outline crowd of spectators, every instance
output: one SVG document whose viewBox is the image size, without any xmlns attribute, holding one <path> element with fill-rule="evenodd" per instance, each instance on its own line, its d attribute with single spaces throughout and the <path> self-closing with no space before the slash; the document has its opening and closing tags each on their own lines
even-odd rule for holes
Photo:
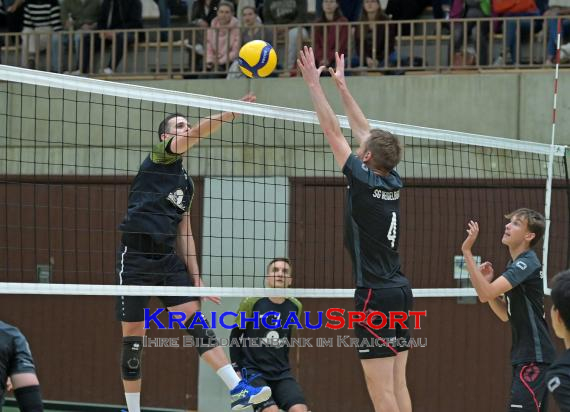
<svg viewBox="0 0 570 412">
<path fill-rule="evenodd" d="M 215 76 L 229 73 L 229 77 L 240 77 L 236 62 L 241 44 L 256 38 L 271 42 L 280 57 L 280 68 L 287 75 L 295 76 L 297 52 L 302 44 L 310 42 L 315 50 L 315 57 L 319 65 L 334 66 L 334 52 L 350 53 L 347 65 L 372 71 L 397 65 L 396 36 L 410 34 L 411 24 L 396 25 L 390 22 L 420 18 L 430 8 L 434 18 L 443 20 L 443 33 L 450 34 L 454 53 L 450 58 L 451 65 L 489 64 L 489 32 L 503 30 L 506 48 L 495 64 L 517 62 L 518 43 L 531 33 L 543 32 L 546 37 L 548 55 L 544 62 L 549 65 L 555 56 L 556 18 L 570 14 L 570 0 L 556 0 L 559 4 L 549 7 L 548 0 L 387 0 L 385 9 L 380 0 L 316 0 L 316 16 L 309 15 L 307 0 L 154 0 L 159 10 L 158 27 L 165 29 L 157 35 L 161 42 L 175 41 L 167 29 L 171 27 L 173 14 L 186 16 L 179 27 L 192 27 L 198 29 L 190 39 L 183 39 L 189 54 L 192 67 Z M 95 66 L 92 60 L 104 46 L 108 60 L 99 66 L 105 74 L 111 74 L 123 61 L 124 46 L 134 43 L 137 33 L 122 30 L 143 28 L 142 0 L 0 0 L 1 32 L 22 32 L 21 38 L 15 41 L 21 48 L 21 66 L 33 67 L 38 54 L 47 48 L 50 41 L 50 67 L 44 68 L 55 72 L 92 73 Z M 463 24 L 462 19 L 517 16 L 523 17 L 547 15 L 547 20 L 520 19 L 516 21 L 484 19 Z M 563 34 L 570 32 L 570 20 L 563 19 Z"/>
</svg>

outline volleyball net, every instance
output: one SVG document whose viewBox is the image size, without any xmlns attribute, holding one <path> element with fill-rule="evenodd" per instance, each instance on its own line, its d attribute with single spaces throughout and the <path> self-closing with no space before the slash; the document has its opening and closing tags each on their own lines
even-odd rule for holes
<svg viewBox="0 0 570 412">
<path fill-rule="evenodd" d="M 265 267 L 272 258 L 286 256 L 293 262 L 294 282 L 287 295 L 302 297 L 347 297 L 353 295 L 352 265 L 343 244 L 343 219 L 346 183 L 322 133 L 314 112 L 78 77 L 0 66 L 0 134 L 4 142 L 0 154 L 0 264 L 4 273 L 0 292 L 13 294 L 160 295 L 189 295 L 189 288 L 116 286 L 117 253 L 121 239 L 118 227 L 126 213 L 129 187 L 141 163 L 158 141 L 157 126 L 170 113 L 181 113 L 192 123 L 227 110 L 240 115 L 184 154 L 183 164 L 196 185 L 191 216 L 201 274 L 208 287 L 191 289 L 192 296 L 280 296 L 285 292 L 264 287 Z M 499 244 L 506 221 L 503 215 L 522 206 L 544 212 L 549 223 L 544 241 L 539 248 L 549 277 L 568 266 L 569 194 L 565 147 L 371 120 L 370 127 L 384 129 L 398 135 L 404 147 L 404 159 L 397 168 L 405 184 L 401 197 L 400 247 L 403 273 L 411 280 L 416 296 L 473 296 L 459 251 L 469 219 L 480 221 L 481 235 L 473 253 L 502 267 L 508 259 L 507 250 Z M 357 147 L 344 116 L 338 116 L 342 129 L 353 148 Z"/>
</svg>

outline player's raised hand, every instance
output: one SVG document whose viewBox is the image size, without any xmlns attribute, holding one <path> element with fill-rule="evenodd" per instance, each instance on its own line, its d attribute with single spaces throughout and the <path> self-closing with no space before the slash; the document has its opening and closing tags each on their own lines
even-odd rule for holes
<svg viewBox="0 0 570 412">
<path fill-rule="evenodd" d="M 479 269 L 483 275 L 484 278 L 490 283 L 493 281 L 494 277 L 494 269 L 491 262 L 486 261 L 479 266 Z"/>
<path fill-rule="evenodd" d="M 302 74 L 304 80 L 308 86 L 314 86 L 319 84 L 320 74 L 327 68 L 324 66 L 317 68 L 315 64 L 315 59 L 313 49 L 310 47 L 305 46 L 300 52 L 299 60 L 297 58 L 297 64 Z"/>
<path fill-rule="evenodd" d="M 338 89 L 346 85 L 344 73 L 344 54 L 340 54 L 340 56 L 338 52 L 335 52 L 335 57 L 336 65 L 335 69 L 331 68 L 328 69 L 330 74 L 334 81 Z"/>
<path fill-rule="evenodd" d="M 240 100 L 246 102 L 255 103 L 256 101 L 256 97 L 254 93 L 250 92 L 241 98 Z"/>
<path fill-rule="evenodd" d="M 470 252 L 474 244 L 477 239 L 479 232 L 479 227 L 477 222 L 471 221 L 468 224 L 467 233 L 468 235 L 462 245 L 462 252 L 465 252 L 469 251 Z"/>
<path fill-rule="evenodd" d="M 225 121 L 232 121 L 236 119 L 240 115 L 239 113 L 231 112 L 226 112 L 225 114 L 224 112 L 222 119 Z M 250 92 L 241 98 L 240 101 L 251 103 L 255 103 L 256 101 L 256 97 L 254 93 Z M 231 114 L 231 118 L 229 117 Z"/>
</svg>

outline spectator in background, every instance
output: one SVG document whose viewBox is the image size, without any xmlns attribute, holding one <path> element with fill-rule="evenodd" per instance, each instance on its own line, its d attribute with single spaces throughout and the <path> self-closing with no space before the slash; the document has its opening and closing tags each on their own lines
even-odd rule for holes
<svg viewBox="0 0 570 412">
<path fill-rule="evenodd" d="M 245 6 L 242 8 L 241 21 L 241 45 L 242 45 L 254 40 L 263 40 L 272 43 L 272 32 L 269 28 L 264 28 L 254 6 Z M 241 71 L 239 67 L 239 62 L 236 58 L 232 63 L 228 72 L 227 78 L 229 79 L 244 78 L 245 76 Z"/>
<path fill-rule="evenodd" d="M 319 26 L 314 28 L 314 47 L 316 63 L 317 67 L 320 66 L 334 67 L 335 61 L 335 51 L 341 54 L 347 54 L 348 38 L 348 20 L 343 14 L 339 6 L 338 0 L 322 0 L 323 14 L 315 21 L 318 23 L 337 23 L 324 26 Z"/>
<path fill-rule="evenodd" d="M 239 39 L 240 35 L 239 28 L 239 21 L 234 15 L 234 4 L 228 1 L 223 0 L 219 4 L 216 17 L 212 20 L 210 29 L 207 32 L 207 44 L 206 65 L 207 71 L 227 71 L 231 63 L 238 57 L 239 49 Z"/>
<path fill-rule="evenodd" d="M 356 27 L 355 36 L 355 55 L 352 59 L 352 66 L 356 67 L 363 64 L 370 69 L 375 69 L 386 64 L 385 60 L 388 55 L 388 65 L 395 65 L 397 57 L 395 50 L 396 25 L 391 24 L 387 26 L 381 22 L 390 22 L 390 17 L 382 10 L 380 0 L 364 0 L 363 8 L 360 21 L 367 23 Z M 386 50 L 386 34 L 388 34 L 388 42 Z"/>
<path fill-rule="evenodd" d="M 543 15 L 554 18 L 547 20 L 548 33 L 547 48 L 547 58 L 545 63 L 549 65 L 553 64 L 556 55 L 557 41 L 557 35 L 558 31 L 557 24 L 558 19 L 553 17 L 559 17 L 562 18 L 561 27 L 561 41 L 570 31 L 570 20 L 561 17 L 570 17 L 570 2 L 561 0 L 557 0 L 558 5 L 550 7 Z M 564 2 L 567 5 L 559 4 Z M 563 59 L 563 55 L 561 54 L 560 58 Z"/>
<path fill-rule="evenodd" d="M 473 29 L 477 29 L 477 25 L 475 21 L 466 24 L 457 19 L 454 25 L 454 53 L 453 66 L 471 65 L 475 63 L 476 52 L 475 47 L 478 42 L 479 48 L 479 65 L 488 65 L 488 51 L 490 24 L 486 21 L 480 23 L 478 30 L 479 38 L 474 42 L 471 33 Z M 453 0 L 450 15 L 451 19 L 475 18 L 490 17 L 490 0 Z M 468 38 L 468 47 L 463 51 L 464 33 L 465 25 Z"/>
<path fill-rule="evenodd" d="M 219 3 L 219 0 L 195 0 L 192 6 L 191 13 L 191 17 L 190 19 L 193 26 L 204 28 L 208 28 L 213 20 L 216 16 Z"/>
<path fill-rule="evenodd" d="M 142 18 L 142 5 L 141 0 L 103 0 L 101 11 L 97 25 L 97 30 L 106 30 L 98 36 L 93 36 L 86 34 L 84 37 L 84 50 L 82 62 L 82 72 L 89 72 L 90 47 L 100 48 L 101 41 L 109 42 L 111 51 L 113 48 L 113 40 L 115 53 L 111 55 L 109 62 L 103 70 L 103 73 L 108 75 L 113 74 L 114 70 L 119 66 L 123 56 L 124 39 L 126 34 L 127 39 L 127 43 L 132 43 L 136 35 L 132 32 L 126 33 L 122 30 L 137 29 L 143 27 Z M 92 45 L 91 39 L 94 39 L 94 45 Z M 121 30 L 116 32 L 113 30 Z"/>
<path fill-rule="evenodd" d="M 255 11 L 256 15 L 258 15 L 257 10 L 255 4 L 255 0 L 238 0 L 237 3 L 236 12 L 236 16 L 242 16 L 243 18 L 243 9 L 247 7 L 253 7 Z M 261 18 L 260 21 L 261 23 Z"/>
<path fill-rule="evenodd" d="M 257 15 L 255 7 L 251 6 L 246 6 L 242 8 L 241 33 L 241 45 L 253 40 L 263 40 L 272 43 L 272 32 L 269 28 L 264 28 L 258 15 Z"/>
<path fill-rule="evenodd" d="M 194 54 L 190 53 L 190 59 L 194 56 L 196 57 L 196 69 L 199 70 L 202 66 L 202 58 L 204 54 L 205 33 L 212 21 L 217 15 L 219 0 L 197 0 L 192 4 L 191 15 L 191 26 L 204 30 L 198 30 L 187 45 L 188 49 L 190 50 L 194 49 Z"/>
<path fill-rule="evenodd" d="M 291 75 L 296 75 L 296 63 L 298 50 L 300 50 L 303 37 L 309 36 L 306 29 L 299 25 L 307 23 L 307 0 L 265 0 L 263 6 L 263 21 L 265 25 L 275 25 L 280 24 L 293 26 L 284 31 L 280 29 L 277 32 L 277 44 L 273 45 L 275 47 L 280 60 L 285 68 L 291 71 Z M 283 41 L 285 36 L 287 36 L 287 52 L 278 45 Z"/>
<path fill-rule="evenodd" d="M 22 33 L 22 67 L 35 67 L 35 53 L 46 49 L 50 33 L 62 30 L 60 8 L 58 0 L 25 0 L 24 5 L 24 27 Z"/>
<path fill-rule="evenodd" d="M 505 34 L 505 41 L 508 49 L 506 58 L 502 55 L 493 63 L 496 65 L 519 63 L 517 52 L 517 42 L 522 43 L 524 37 L 530 35 L 532 20 L 508 20 L 504 24 L 503 30 Z M 497 8 L 497 2 L 493 2 L 493 10 L 495 14 L 501 17 L 520 17 L 527 16 L 532 17 L 541 15 L 541 10 L 544 6 L 544 1 L 534 0 L 528 0 L 520 3 L 526 6 L 525 10 L 515 12 L 505 11 L 499 11 Z M 541 21 L 534 21 L 534 33 L 538 33 L 542 27 Z M 537 7 L 540 3 L 541 8 Z"/>
<path fill-rule="evenodd" d="M 78 67 L 78 55 L 80 51 L 80 44 L 82 32 L 96 29 L 98 19 L 100 14 L 100 2 L 97 0 L 63 0 L 61 7 L 61 20 L 66 31 L 75 31 L 71 36 L 73 42 L 74 52 L 73 65 Z M 65 51 L 69 45 L 70 37 L 68 33 L 63 32 L 52 36 L 51 55 L 51 70 L 55 72 L 60 72 L 62 68 L 60 64 L 67 60 Z M 75 70 L 77 67 L 70 67 L 69 70 Z"/>
<path fill-rule="evenodd" d="M 342 14 L 350 21 L 358 21 L 361 15 L 362 8 L 363 4 L 363 0 L 340 0 L 338 1 Z M 318 16 L 322 15 L 323 10 L 323 6 L 322 4 L 324 0 L 316 0 L 316 15 Z"/>
<path fill-rule="evenodd" d="M 2 31 L 13 32 L 21 32 L 23 28 L 23 7 L 22 7 L 24 0 L 3 0 L 0 9 L 0 15 L 3 21 L 2 26 L 3 27 Z"/>
<path fill-rule="evenodd" d="M 159 11 L 159 24 L 160 28 L 169 28 L 171 25 L 171 12 L 169 2 L 168 0 L 154 0 L 158 7 Z M 162 31 L 160 35 L 161 41 L 168 41 L 168 31 Z"/>
</svg>

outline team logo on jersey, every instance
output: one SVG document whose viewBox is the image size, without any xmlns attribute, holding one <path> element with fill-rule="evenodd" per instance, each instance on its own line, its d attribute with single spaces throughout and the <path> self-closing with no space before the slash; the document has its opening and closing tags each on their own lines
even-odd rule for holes
<svg viewBox="0 0 570 412">
<path fill-rule="evenodd" d="M 369 170 L 369 168 L 365 165 L 367 164 L 362 163 L 362 164 L 361 166 L 364 171 L 368 172 Z"/>
<path fill-rule="evenodd" d="M 527 268 L 527 264 L 525 262 L 521 261 L 517 261 L 515 264 L 515 266 L 522 270 L 525 270 Z"/>
<path fill-rule="evenodd" d="M 552 392 L 558 388 L 561 384 L 560 378 L 557 376 L 554 377 L 548 381 L 547 386 L 549 391 Z"/>
<path fill-rule="evenodd" d="M 184 192 L 182 189 L 178 189 L 175 191 L 170 193 L 167 197 L 168 200 L 174 205 L 182 210 L 185 210 L 184 201 Z"/>
</svg>

